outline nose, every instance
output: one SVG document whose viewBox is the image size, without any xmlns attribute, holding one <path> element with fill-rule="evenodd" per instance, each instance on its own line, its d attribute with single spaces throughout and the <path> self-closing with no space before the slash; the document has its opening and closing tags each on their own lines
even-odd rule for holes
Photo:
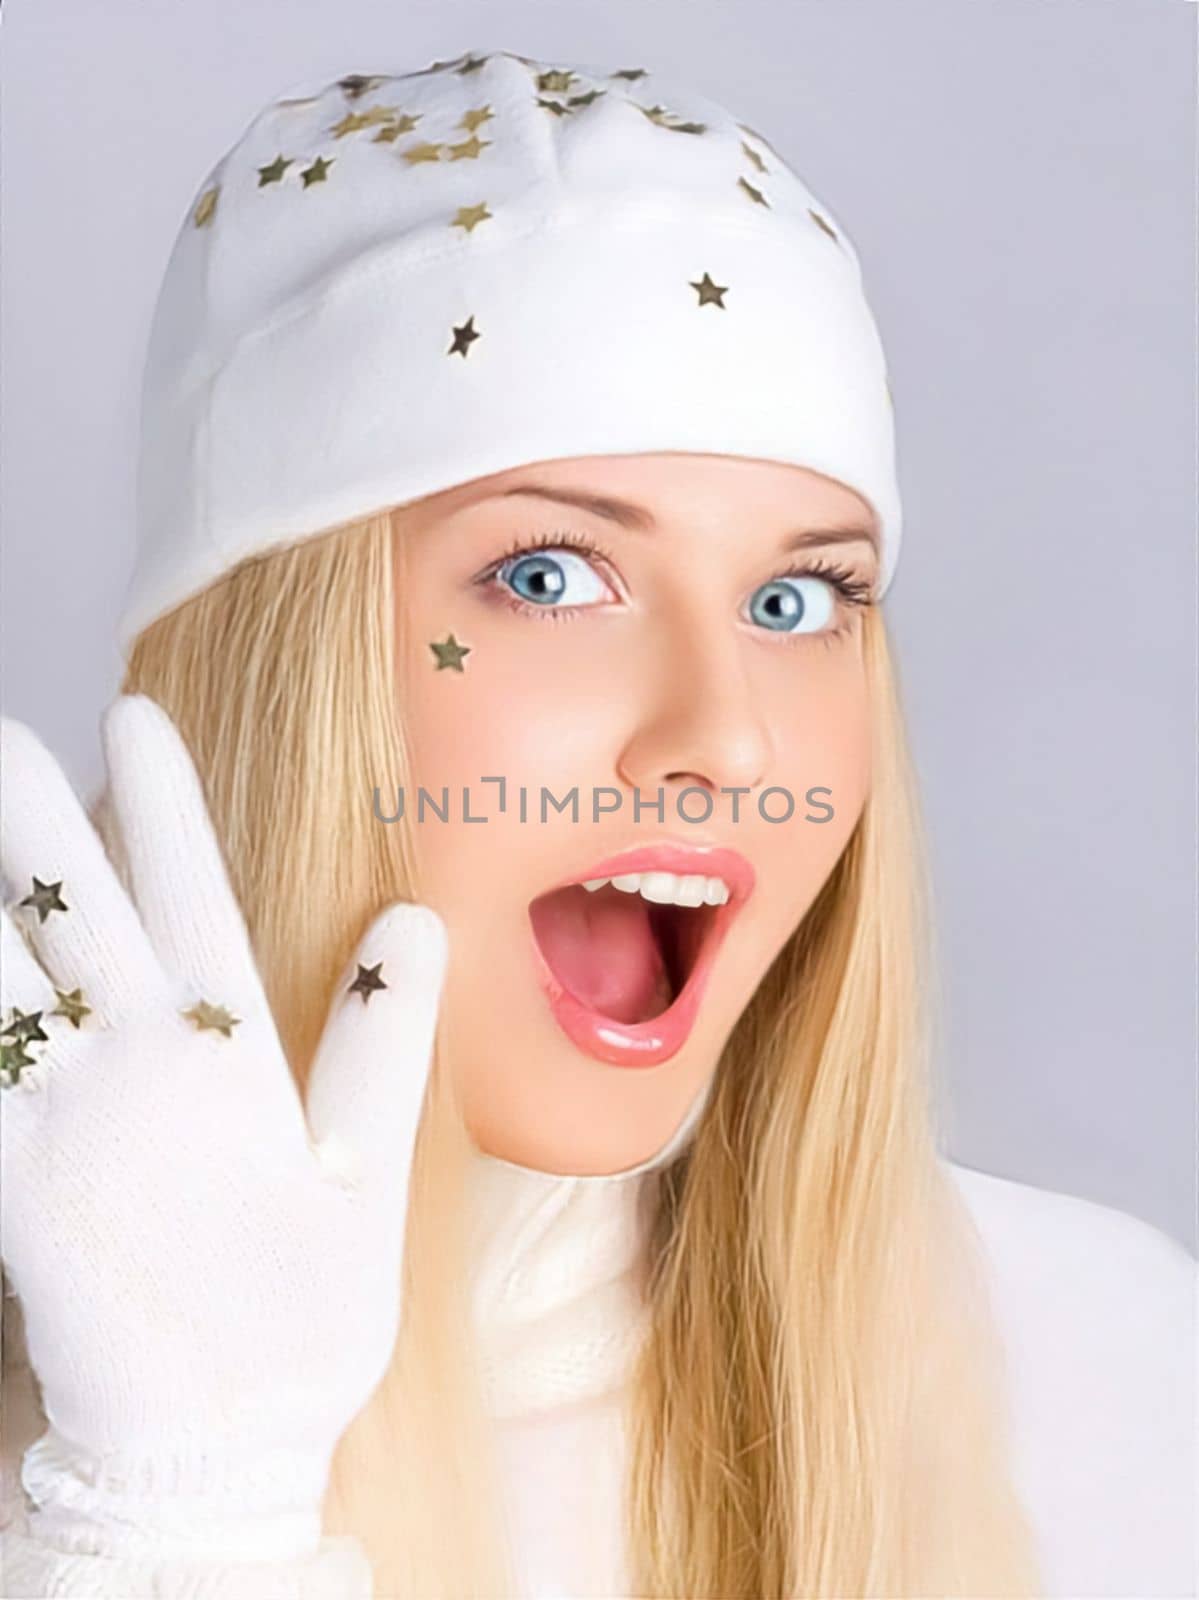
<svg viewBox="0 0 1199 1600">
<path fill-rule="evenodd" d="M 716 794 L 723 788 L 756 788 L 765 781 L 775 752 L 768 723 L 760 711 L 738 641 L 731 635 L 716 639 L 710 629 L 697 641 L 666 640 L 653 668 L 657 681 L 646 698 L 646 712 L 621 750 L 616 766 L 620 779 L 643 792 L 698 787 Z"/>
</svg>

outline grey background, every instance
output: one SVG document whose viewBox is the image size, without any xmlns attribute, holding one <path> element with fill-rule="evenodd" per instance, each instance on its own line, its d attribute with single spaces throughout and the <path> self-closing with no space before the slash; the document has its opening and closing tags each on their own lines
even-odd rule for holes
<svg viewBox="0 0 1199 1600">
<path fill-rule="evenodd" d="M 101 776 L 96 718 L 118 683 L 113 627 L 129 568 L 137 386 L 150 307 L 176 230 L 199 180 L 265 100 L 311 74 L 410 70 L 469 49 L 507 48 L 540 58 L 656 67 L 689 79 L 765 133 L 841 217 L 858 247 L 888 352 L 899 425 L 906 545 L 889 599 L 934 849 L 945 1003 L 940 1060 L 950 1092 L 952 1154 L 966 1164 L 1121 1207 L 1196 1247 L 1195 837 L 1195 8 L 1178 0 L 906 0 L 569 0 L 141 0 L 7 0 L 3 27 L 2 408 L 3 709 L 35 726 L 83 787 Z"/>
</svg>

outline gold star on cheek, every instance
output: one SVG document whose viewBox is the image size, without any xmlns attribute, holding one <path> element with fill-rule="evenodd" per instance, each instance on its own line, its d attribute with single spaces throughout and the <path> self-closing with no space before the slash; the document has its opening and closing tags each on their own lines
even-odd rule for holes
<svg viewBox="0 0 1199 1600">
<path fill-rule="evenodd" d="M 300 172 L 305 190 L 316 182 L 323 182 L 327 180 L 327 173 L 333 162 L 333 158 L 318 157 L 313 162 L 310 167 Z"/>
<path fill-rule="evenodd" d="M 273 162 L 258 169 L 259 175 L 258 187 L 282 181 L 285 171 L 293 162 L 292 158 L 285 159 L 280 154 Z"/>
<path fill-rule="evenodd" d="M 742 140 L 741 148 L 746 157 L 753 163 L 759 172 L 766 173 L 768 170 L 759 153 Z"/>
<path fill-rule="evenodd" d="M 364 1005 L 368 1003 L 372 993 L 388 988 L 387 983 L 380 976 L 382 961 L 371 968 L 364 967 L 360 962 L 357 966 L 357 975 L 354 982 L 350 985 L 347 992 L 360 994 Z"/>
<path fill-rule="evenodd" d="M 698 303 L 700 307 L 709 303 L 715 304 L 722 309 L 726 309 L 722 297 L 728 290 L 728 286 L 720 286 L 714 283 L 706 271 L 700 281 L 691 281 L 690 285 L 698 291 L 699 297 Z"/>
<path fill-rule="evenodd" d="M 472 133 L 481 125 L 495 116 L 490 104 L 483 107 L 471 109 L 464 113 L 458 124 L 467 131 Z"/>
<path fill-rule="evenodd" d="M 22 1069 L 34 1064 L 34 1058 L 26 1050 L 22 1041 L 11 1043 L 0 1041 L 0 1087 L 12 1087 L 19 1083 Z"/>
<path fill-rule="evenodd" d="M 219 192 L 219 186 L 213 186 L 202 195 L 193 214 L 193 222 L 196 227 L 202 227 L 209 223 L 215 211 Z"/>
<path fill-rule="evenodd" d="M 469 139 L 459 144 L 447 146 L 451 160 L 466 159 L 476 159 L 483 148 L 489 147 L 492 141 L 480 141 L 477 136 L 473 136 Z"/>
<path fill-rule="evenodd" d="M 762 192 L 749 183 L 744 177 L 739 177 L 737 181 L 739 185 L 755 203 L 766 205 L 769 209 L 769 203 Z"/>
<path fill-rule="evenodd" d="M 444 642 L 431 642 L 430 647 L 437 659 L 436 670 L 451 669 L 460 673 L 464 672 L 462 661 L 472 648 L 458 644 L 451 632 Z"/>
<path fill-rule="evenodd" d="M 40 1025 L 43 1013 L 39 1011 L 31 1013 L 23 1013 L 14 1006 L 11 1020 L 0 1031 L 0 1036 L 10 1039 L 21 1045 L 36 1041 L 46 1042 L 49 1038 Z"/>
<path fill-rule="evenodd" d="M 469 351 L 470 344 L 481 336 L 473 327 L 473 314 L 464 325 L 453 327 L 454 340 L 447 354 L 459 353 L 465 358 Z"/>
<path fill-rule="evenodd" d="M 839 243 L 838 235 L 825 218 L 813 209 L 809 207 L 809 214 L 821 229 L 835 242 Z"/>
<path fill-rule="evenodd" d="M 234 1017 L 225 1007 L 211 1004 L 205 1000 L 201 1000 L 195 1006 L 181 1013 L 185 1018 L 193 1021 L 198 1030 L 211 1030 L 220 1032 L 226 1038 L 232 1038 L 232 1028 L 240 1023 L 241 1019 Z"/>
<path fill-rule="evenodd" d="M 47 885 L 35 876 L 32 879 L 33 891 L 19 902 L 19 906 L 32 908 L 37 912 L 40 923 L 44 923 L 52 911 L 66 911 L 70 908 L 61 899 L 62 880 Z"/>
<path fill-rule="evenodd" d="M 435 162 L 440 160 L 440 144 L 428 142 L 424 142 L 410 147 L 401 153 L 404 160 L 413 165 L 422 162 Z"/>
<path fill-rule="evenodd" d="M 368 125 L 369 119 L 365 114 L 348 112 L 329 130 L 335 137 L 340 138 L 351 132 L 359 131 Z"/>
<path fill-rule="evenodd" d="M 461 226 L 469 233 L 479 222 L 494 217 L 487 208 L 486 203 L 484 202 L 468 207 L 460 207 L 452 221 L 450 226 Z"/>
<path fill-rule="evenodd" d="M 55 992 L 58 1003 L 50 1015 L 62 1016 L 68 1020 L 74 1028 L 79 1029 L 83 1017 L 92 1013 L 92 1009 L 84 1002 L 81 989 L 77 988 L 69 992 L 60 991 L 56 987 Z"/>
</svg>

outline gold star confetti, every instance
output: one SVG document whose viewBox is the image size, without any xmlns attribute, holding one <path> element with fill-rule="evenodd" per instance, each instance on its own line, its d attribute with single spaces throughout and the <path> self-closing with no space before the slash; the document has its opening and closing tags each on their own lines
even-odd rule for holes
<svg viewBox="0 0 1199 1600">
<path fill-rule="evenodd" d="M 439 161 L 441 147 L 439 143 L 423 142 L 412 146 L 401 153 L 404 160 L 411 164 L 416 164 L 422 162 Z"/>
<path fill-rule="evenodd" d="M 736 126 L 749 135 L 771 152 L 781 164 L 785 164 L 779 153 L 767 138 L 752 127 L 742 122 L 736 122 Z"/>
<path fill-rule="evenodd" d="M 219 186 L 213 185 L 201 196 L 193 214 L 193 222 L 196 227 L 202 227 L 209 223 L 215 211 L 219 192 Z"/>
<path fill-rule="evenodd" d="M 690 285 L 698 291 L 699 295 L 698 303 L 700 307 L 709 303 L 715 304 L 722 309 L 726 309 L 721 297 L 728 291 L 728 286 L 720 286 L 714 283 L 706 271 L 700 281 L 691 281 Z"/>
<path fill-rule="evenodd" d="M 479 108 L 474 108 L 464 113 L 460 120 L 459 125 L 469 132 L 474 132 L 481 125 L 495 116 L 490 104 Z"/>
<path fill-rule="evenodd" d="M 459 75 L 466 75 L 478 71 L 490 57 L 486 56 L 477 57 L 469 56 L 456 70 Z"/>
<path fill-rule="evenodd" d="M 22 907 L 27 907 L 36 910 L 40 923 L 44 923 L 51 911 L 66 911 L 70 908 L 62 901 L 60 893 L 63 886 L 61 880 L 48 885 L 33 875 L 32 879 L 33 891 L 18 903 Z"/>
<path fill-rule="evenodd" d="M 610 74 L 611 77 L 630 81 L 635 81 L 647 75 L 646 69 L 637 68 L 635 69 L 620 69 Z"/>
<path fill-rule="evenodd" d="M 480 141 L 477 136 L 472 136 L 470 139 L 459 144 L 452 144 L 447 146 L 451 160 L 468 159 L 476 159 L 483 148 L 489 147 L 493 141 Z"/>
<path fill-rule="evenodd" d="M 569 107 L 584 106 L 589 105 L 606 92 L 606 91 L 593 88 L 585 93 L 568 97 L 567 103 Z"/>
<path fill-rule="evenodd" d="M 557 101 L 538 96 L 535 102 L 540 106 L 553 112 L 559 116 L 570 115 L 571 111 L 569 106 Z"/>
<path fill-rule="evenodd" d="M 493 214 L 488 209 L 485 201 L 472 206 L 459 208 L 450 225 L 463 227 L 469 234 L 480 221 L 493 218 Z"/>
<path fill-rule="evenodd" d="M 40 1025 L 43 1013 L 39 1011 L 24 1013 L 14 1006 L 11 1020 L 0 1029 L 0 1035 L 21 1044 L 37 1041 L 46 1042 L 49 1038 Z"/>
<path fill-rule="evenodd" d="M 762 192 L 756 188 L 743 177 L 739 177 L 737 181 L 739 186 L 745 191 L 754 202 L 769 207 L 769 203 Z"/>
<path fill-rule="evenodd" d="M 399 111 L 398 106 L 373 105 L 362 114 L 364 124 L 369 125 L 393 122 Z"/>
<path fill-rule="evenodd" d="M 451 632 L 444 641 L 431 643 L 430 647 L 437 659 L 437 670 L 451 669 L 460 673 L 464 671 L 462 660 L 469 653 L 471 648 L 458 643 Z"/>
<path fill-rule="evenodd" d="M 382 962 L 368 968 L 360 963 L 357 966 L 357 975 L 354 982 L 350 985 L 347 992 L 360 994 L 364 1005 L 368 1003 L 372 993 L 389 987 L 380 975 Z"/>
<path fill-rule="evenodd" d="M 555 94 L 568 92 L 577 75 L 573 71 L 561 70 L 548 70 L 537 75 L 536 82 L 538 89 L 546 93 Z"/>
<path fill-rule="evenodd" d="M 417 70 L 411 73 L 402 76 L 418 76 L 427 75 L 443 71 L 456 66 L 458 62 L 462 61 L 463 57 L 444 61 L 436 60 L 425 68 Z"/>
<path fill-rule="evenodd" d="M 232 1038 L 232 1028 L 243 1020 L 233 1016 L 224 1006 L 214 1005 L 202 999 L 190 1009 L 180 1013 L 186 1018 L 193 1021 L 198 1030 L 212 1030 L 220 1032 L 226 1038 Z"/>
<path fill-rule="evenodd" d="M 284 158 L 278 154 L 273 162 L 258 169 L 259 175 L 258 188 L 281 181 L 287 168 L 294 163 L 292 158 Z"/>
<path fill-rule="evenodd" d="M 92 1009 L 84 1001 L 81 989 L 77 988 L 67 993 L 55 988 L 55 993 L 59 1003 L 50 1014 L 66 1018 L 74 1028 L 79 1029 L 83 1017 L 92 1013 Z"/>
<path fill-rule="evenodd" d="M 387 80 L 381 76 L 367 76 L 359 74 L 350 74 L 337 81 L 348 99 L 356 99 L 382 85 Z"/>
<path fill-rule="evenodd" d="M 300 172 L 305 190 L 314 183 L 327 181 L 327 173 L 335 158 L 317 157 L 309 167 Z"/>
<path fill-rule="evenodd" d="M 469 351 L 470 344 L 481 336 L 473 327 L 473 314 L 464 325 L 453 327 L 454 340 L 447 354 L 459 353 L 465 358 Z"/>
<path fill-rule="evenodd" d="M 809 214 L 822 230 L 835 242 L 839 243 L 838 235 L 825 218 L 812 208 L 809 208 Z"/>
<path fill-rule="evenodd" d="M 347 112 L 329 131 L 338 139 L 349 133 L 358 131 L 370 124 L 367 116 L 361 113 Z"/>
<path fill-rule="evenodd" d="M 34 1064 L 35 1058 L 27 1052 L 22 1041 L 10 1043 L 0 1040 L 0 1087 L 13 1087 L 19 1083 L 22 1069 Z"/>
<path fill-rule="evenodd" d="M 760 172 L 765 173 L 769 170 L 758 152 L 745 142 L 741 140 L 741 149 L 746 156 L 756 167 Z"/>
<path fill-rule="evenodd" d="M 647 119 L 658 124 L 662 124 L 663 120 L 671 115 L 666 108 L 656 103 L 653 107 L 638 106 Z"/>
</svg>

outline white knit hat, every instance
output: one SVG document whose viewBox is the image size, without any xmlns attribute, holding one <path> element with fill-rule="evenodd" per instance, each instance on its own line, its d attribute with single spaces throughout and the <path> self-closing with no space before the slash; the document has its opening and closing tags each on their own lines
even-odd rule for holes
<svg viewBox="0 0 1199 1600">
<path fill-rule="evenodd" d="M 251 555 L 366 514 L 520 464 L 581 455 L 679 451 L 718 453 L 799 464 L 841 481 L 865 497 L 880 521 L 883 590 L 893 574 L 902 525 L 883 346 L 863 293 L 858 257 L 844 230 L 762 135 L 717 104 L 652 70 L 551 65 L 499 50 L 404 72 L 301 85 L 262 110 L 202 184 L 174 245 L 154 314 L 145 369 L 138 485 L 138 557 L 119 630 L 124 650 L 143 627 Z"/>
</svg>

